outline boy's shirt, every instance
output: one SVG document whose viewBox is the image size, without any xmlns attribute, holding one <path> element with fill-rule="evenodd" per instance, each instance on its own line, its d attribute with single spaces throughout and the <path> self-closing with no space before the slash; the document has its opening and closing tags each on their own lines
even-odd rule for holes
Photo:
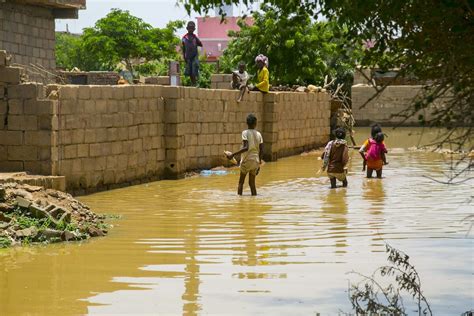
<svg viewBox="0 0 474 316">
<path fill-rule="evenodd" d="M 192 59 L 198 56 L 198 51 L 197 47 L 200 46 L 202 47 L 202 43 L 199 39 L 195 34 L 191 34 L 187 33 L 182 37 L 182 43 L 184 46 L 184 51 L 185 59 L 187 60 Z"/>
<path fill-rule="evenodd" d="M 242 73 L 241 74 L 238 70 L 233 72 L 239 79 L 241 81 L 239 82 L 241 86 L 244 85 L 246 85 L 249 78 L 249 76 L 247 72 L 245 71 Z"/>
<path fill-rule="evenodd" d="M 263 144 L 263 139 L 261 133 L 254 129 L 247 129 L 242 132 L 242 140 L 246 140 L 248 143 L 248 151 L 245 152 L 241 154 L 241 163 L 247 160 L 254 160 L 260 163 L 259 158 L 259 147 L 262 142 Z"/>
</svg>

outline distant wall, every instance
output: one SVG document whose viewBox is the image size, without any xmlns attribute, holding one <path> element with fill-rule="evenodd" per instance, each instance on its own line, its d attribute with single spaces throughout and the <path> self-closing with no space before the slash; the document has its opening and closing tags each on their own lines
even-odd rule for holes
<svg viewBox="0 0 474 316">
<path fill-rule="evenodd" d="M 372 86 L 363 84 L 352 85 L 352 110 L 357 126 L 367 126 L 375 122 L 381 123 L 387 126 L 393 126 L 398 125 L 403 121 L 403 117 L 397 116 L 410 106 L 415 99 L 419 97 L 422 90 L 422 85 L 404 85 L 398 86 L 394 85 L 388 86 L 374 99 L 361 109 L 362 105 L 373 96 L 375 95 L 376 91 Z M 404 121 L 402 125 L 407 126 L 419 124 L 418 118 L 418 114 L 424 115 L 425 118 L 429 118 L 429 111 L 420 111 L 420 112 Z M 433 106 L 442 106 L 442 100 L 438 100 Z"/>
<path fill-rule="evenodd" d="M 211 77 L 211 89 L 231 89 L 232 74 L 212 74 Z"/>
<path fill-rule="evenodd" d="M 59 73 L 64 82 L 61 83 L 70 84 L 98 85 L 116 85 L 120 77 L 117 72 L 107 71 L 102 71 L 80 72 L 74 72 L 60 71 Z"/>
<path fill-rule="evenodd" d="M 60 86 L 46 98 L 45 91 L 51 91 L 55 87 L 27 84 L 6 84 L 0 107 L 0 117 L 3 123 L 0 127 L 0 171 L 26 171 L 47 175 L 65 175 L 68 190 L 79 194 L 162 178 L 173 179 L 182 177 L 187 170 L 208 168 L 228 163 L 223 154 L 224 150 L 237 150 L 241 143 L 241 132 L 247 127 L 245 121 L 248 113 L 255 113 L 258 119 L 257 129 L 262 132 L 265 144 L 264 158 L 268 161 L 321 146 L 329 139 L 330 100 L 326 93 L 270 93 L 265 95 L 255 92 L 246 95 L 243 102 L 236 103 L 238 91 L 147 85 L 109 86 Z"/>
</svg>

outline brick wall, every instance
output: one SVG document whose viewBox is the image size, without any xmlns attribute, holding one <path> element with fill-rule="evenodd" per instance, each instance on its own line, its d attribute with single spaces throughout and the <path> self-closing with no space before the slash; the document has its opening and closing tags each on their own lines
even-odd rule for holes
<svg viewBox="0 0 474 316">
<path fill-rule="evenodd" d="M 13 55 L 13 62 L 20 64 L 27 65 L 31 63 L 41 65 L 47 69 L 55 69 L 55 56 L 54 52 L 55 44 L 55 23 L 52 11 L 53 10 L 39 7 L 12 3 L 0 3 L 0 50 L 6 50 Z"/>
<path fill-rule="evenodd" d="M 223 154 L 224 150 L 237 150 L 241 143 L 241 133 L 246 127 L 245 119 L 248 113 L 255 113 L 259 121 L 257 128 L 263 134 L 265 145 L 265 160 L 273 160 L 323 145 L 329 137 L 330 102 L 328 95 L 321 93 L 274 93 L 264 94 L 253 92 L 247 95 L 243 102 L 236 103 L 238 91 L 147 85 L 109 86 L 76 86 L 72 85 L 44 87 L 36 84 L 8 84 L 0 108 L 0 116 L 9 123 L 0 127 L 0 171 L 27 171 L 48 175 L 66 175 L 67 189 L 77 194 L 164 178 L 172 179 L 182 177 L 187 170 L 208 168 L 228 163 Z M 46 99 L 44 90 L 49 92 L 54 88 L 59 89 Z"/>
<path fill-rule="evenodd" d="M 362 126 L 367 126 L 375 122 L 381 123 L 387 126 L 392 126 L 399 125 L 403 118 L 395 116 L 410 106 L 414 100 L 419 97 L 422 92 L 422 85 L 415 85 L 387 86 L 383 92 L 369 103 L 362 109 L 360 107 L 377 92 L 373 87 L 368 85 L 359 84 L 352 86 L 352 111 L 357 125 Z M 430 118 L 429 111 L 423 110 L 403 122 L 403 126 L 418 125 L 418 114 L 423 114 L 426 118 Z M 442 100 L 437 100 L 432 107 L 438 107 L 442 106 Z"/>
</svg>

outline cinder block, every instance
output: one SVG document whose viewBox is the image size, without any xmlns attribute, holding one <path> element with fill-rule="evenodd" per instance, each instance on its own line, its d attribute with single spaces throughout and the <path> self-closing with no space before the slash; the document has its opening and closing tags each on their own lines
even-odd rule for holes
<svg viewBox="0 0 474 316">
<path fill-rule="evenodd" d="M 90 86 L 79 86 L 78 91 L 78 99 L 85 100 L 86 100 L 90 99 L 91 95 L 91 90 Z"/>
<path fill-rule="evenodd" d="M 6 172 L 10 172 L 23 171 L 24 169 L 23 162 L 21 161 L 0 161 L 0 171 Z"/>
<path fill-rule="evenodd" d="M 0 67 L 0 82 L 12 84 L 19 84 L 21 79 L 21 77 L 22 69 L 18 67 Z"/>
<path fill-rule="evenodd" d="M 89 156 L 92 157 L 97 157 L 102 155 L 102 148 L 103 144 L 97 143 L 93 144 L 89 144 Z"/>
<path fill-rule="evenodd" d="M 0 145 L 19 145 L 23 144 L 23 132 L 21 131 L 12 131 L 0 130 Z"/>
<path fill-rule="evenodd" d="M 64 146 L 64 153 L 63 157 L 66 159 L 76 158 L 77 156 L 77 145 L 66 145 L 68 146 Z"/>
<path fill-rule="evenodd" d="M 38 147 L 36 146 L 27 146 L 21 145 L 23 146 L 9 146 L 7 147 L 8 155 L 8 160 L 10 160 L 33 161 L 38 159 Z"/>
<path fill-rule="evenodd" d="M 23 114 L 23 99 L 11 99 L 8 101 L 9 109 L 9 114 L 19 115 Z"/>
<path fill-rule="evenodd" d="M 60 87 L 58 91 L 59 96 L 59 100 L 76 100 L 78 95 L 79 86 L 69 85 L 60 86 Z"/>
<path fill-rule="evenodd" d="M 118 86 L 113 86 L 112 89 L 112 98 L 116 100 L 120 100 L 124 99 L 124 86 L 120 86 L 120 85 Z"/>
<path fill-rule="evenodd" d="M 179 87 L 170 86 L 168 87 L 162 87 L 162 94 L 163 98 L 168 99 L 177 99 L 181 97 L 181 88 Z"/>
<path fill-rule="evenodd" d="M 37 130 L 38 128 L 38 123 L 37 116 L 27 115 L 9 115 L 8 120 L 8 130 Z"/>
<path fill-rule="evenodd" d="M 102 98 L 102 93 L 103 87 L 101 86 L 89 86 L 90 90 L 90 99 L 95 100 L 103 99 Z"/>
<path fill-rule="evenodd" d="M 52 100 L 38 100 L 33 99 L 29 100 L 25 100 L 24 103 L 24 113 L 27 114 L 36 114 L 40 115 L 45 114 L 49 114 L 54 115 L 58 113 L 58 109 L 59 105 L 58 101 Z M 66 102 L 68 105 L 68 103 L 72 105 L 75 103 L 71 102 Z"/>
<path fill-rule="evenodd" d="M 46 146 L 51 146 L 52 144 L 52 135 L 50 131 L 25 131 L 24 134 L 24 143 L 25 145 Z"/>
<path fill-rule="evenodd" d="M 44 86 L 42 84 L 34 83 L 23 83 L 25 84 L 13 85 L 8 87 L 8 97 L 10 98 L 33 99 L 42 98 L 44 94 L 43 91 Z"/>
</svg>

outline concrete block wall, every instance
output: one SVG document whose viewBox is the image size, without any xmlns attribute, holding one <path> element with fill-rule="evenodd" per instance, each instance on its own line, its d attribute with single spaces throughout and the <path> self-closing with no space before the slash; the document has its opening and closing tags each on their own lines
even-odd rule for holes
<svg viewBox="0 0 474 316">
<path fill-rule="evenodd" d="M 164 119 L 165 104 L 160 86 L 80 86 L 67 85 L 59 87 L 59 129 L 57 147 L 59 156 L 58 175 L 66 175 L 68 190 L 78 193 L 83 193 L 94 188 L 113 188 L 121 185 L 138 183 L 162 178 L 164 171 L 165 154 L 164 134 L 165 130 Z"/>
<path fill-rule="evenodd" d="M 8 120 L 8 126 L 1 129 L 4 134 L 0 139 L 0 162 L 0 171 L 26 171 L 49 175 L 66 175 L 67 190 L 79 194 L 164 178 L 173 179 L 182 177 L 187 170 L 208 168 L 228 163 L 223 154 L 224 149 L 235 151 L 240 148 L 242 131 L 246 128 L 246 115 L 253 112 L 258 118 L 257 129 L 262 132 L 265 144 L 265 159 L 269 161 L 324 145 L 329 136 L 330 101 L 325 93 L 274 93 L 264 94 L 253 92 L 247 95 L 243 102 L 236 103 L 238 91 L 149 85 L 105 86 L 68 85 L 55 87 L 50 85 L 46 90 L 58 89 L 57 93 L 47 93 L 58 100 L 44 99 L 44 87 L 37 85 L 17 85 L 6 88 L 9 95 L 8 104 L 2 108 L 1 117 Z"/>
<path fill-rule="evenodd" d="M 278 157 L 288 156 L 318 147 L 329 139 L 330 131 L 329 125 L 331 110 L 330 96 L 326 93 L 303 93 L 281 92 L 277 94 L 270 94 L 265 97 L 266 102 L 265 105 L 265 137 L 275 140 L 272 150 L 273 154 L 277 153 Z M 273 107 L 273 112 L 266 108 Z"/>
<path fill-rule="evenodd" d="M 394 126 L 400 124 L 403 118 L 395 116 L 410 106 L 414 100 L 419 97 L 422 92 L 422 85 L 415 85 L 387 86 L 381 94 L 370 102 L 362 109 L 360 107 L 377 92 L 373 87 L 368 85 L 359 84 L 352 86 L 352 110 L 357 126 L 367 126 L 375 122 L 381 123 L 387 126 Z M 402 124 L 405 126 L 418 125 L 418 114 L 411 117 Z M 420 111 L 425 117 L 430 118 L 429 111 Z M 441 100 L 432 106 L 442 106 Z"/>
<path fill-rule="evenodd" d="M 212 74 L 211 77 L 211 89 L 231 89 L 232 74 Z"/>
<path fill-rule="evenodd" d="M 228 163 L 223 154 L 224 150 L 237 151 L 241 145 L 241 134 L 243 130 L 247 129 L 246 118 L 249 113 L 253 113 L 258 117 L 257 130 L 261 131 L 264 127 L 263 112 L 263 94 L 254 92 L 248 94 L 242 102 L 236 103 L 239 91 L 189 88 L 180 88 L 183 94 L 178 103 L 184 113 L 181 119 L 183 123 L 183 131 L 178 137 L 180 148 L 186 157 L 186 169 L 197 169 L 208 168 Z"/>
<path fill-rule="evenodd" d="M 32 173 L 47 175 L 55 174 L 58 160 L 56 145 L 57 141 L 57 121 L 58 101 L 45 99 L 45 90 L 43 86 L 35 83 L 17 84 L 7 84 L 2 86 L 0 81 L 0 171 L 6 172 L 27 170 Z M 0 66 L 0 75 L 2 71 Z"/>
<path fill-rule="evenodd" d="M 47 69 L 56 69 L 54 49 L 55 47 L 55 22 L 52 10 L 40 7 L 8 2 L 6 3 L 0 3 L 0 50 L 6 50 L 13 55 L 13 62 L 25 65 L 32 63 L 41 65 Z"/>
</svg>

